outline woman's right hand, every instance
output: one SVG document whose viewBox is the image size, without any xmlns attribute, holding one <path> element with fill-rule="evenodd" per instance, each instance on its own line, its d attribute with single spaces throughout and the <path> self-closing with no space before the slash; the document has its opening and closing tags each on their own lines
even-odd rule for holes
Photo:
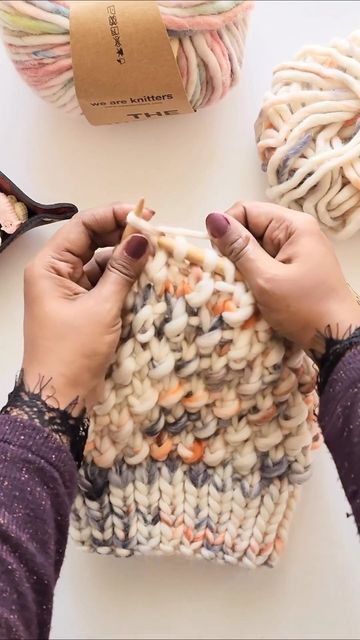
<svg viewBox="0 0 360 640">
<path fill-rule="evenodd" d="M 342 337 L 348 330 L 352 331 L 360 326 L 360 307 L 345 280 L 333 248 L 314 218 L 308 214 L 296 212 L 270 203 L 251 202 L 247 203 L 237 203 L 224 214 L 210 213 L 206 220 L 207 228 L 213 242 L 222 254 L 228 257 L 236 266 L 251 288 L 262 315 L 277 332 L 308 350 L 321 354 L 325 343 L 323 337 L 330 330 L 333 337 Z"/>
</svg>

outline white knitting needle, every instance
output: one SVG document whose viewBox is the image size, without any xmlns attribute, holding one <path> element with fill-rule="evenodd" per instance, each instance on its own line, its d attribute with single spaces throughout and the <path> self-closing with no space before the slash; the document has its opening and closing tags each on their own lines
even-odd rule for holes
<svg viewBox="0 0 360 640">
<path fill-rule="evenodd" d="M 187 252 L 185 258 L 191 263 L 199 266 L 203 266 L 205 258 L 203 251 L 198 247 L 194 245 L 188 245 Z M 157 241 L 159 247 L 163 249 L 168 253 L 173 256 L 176 249 L 176 243 L 175 239 L 164 235 L 159 236 Z M 224 271 L 223 260 L 219 257 L 217 262 L 214 267 L 214 271 L 220 275 L 225 275 Z"/>
<path fill-rule="evenodd" d="M 144 203 L 145 201 L 143 197 L 138 201 L 138 202 L 135 208 L 134 212 L 136 216 L 141 218 L 143 217 L 143 213 Z M 128 236 L 134 233 L 137 233 L 137 230 L 133 227 L 131 225 L 127 224 L 125 228 L 122 236 L 122 240 L 126 239 Z"/>
</svg>

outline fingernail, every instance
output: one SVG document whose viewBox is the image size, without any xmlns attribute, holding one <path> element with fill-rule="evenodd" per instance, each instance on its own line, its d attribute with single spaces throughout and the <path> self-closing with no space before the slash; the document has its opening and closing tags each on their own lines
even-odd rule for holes
<svg viewBox="0 0 360 640">
<path fill-rule="evenodd" d="M 224 236 L 227 231 L 230 224 L 227 218 L 223 214 L 219 213 L 210 213 L 206 219 L 206 225 L 209 232 L 214 238 L 218 239 Z"/>
<path fill-rule="evenodd" d="M 124 250 L 126 255 L 134 260 L 138 260 L 143 257 L 148 248 L 149 244 L 147 238 L 143 236 L 139 235 L 132 235 L 126 243 Z"/>
</svg>

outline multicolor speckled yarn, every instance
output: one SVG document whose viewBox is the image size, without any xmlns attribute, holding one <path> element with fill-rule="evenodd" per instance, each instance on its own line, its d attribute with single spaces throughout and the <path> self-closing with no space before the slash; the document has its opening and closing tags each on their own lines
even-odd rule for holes
<svg viewBox="0 0 360 640">
<path fill-rule="evenodd" d="M 158 1 L 160 12 L 170 38 L 172 47 L 189 101 L 195 110 L 220 100 L 238 80 L 243 58 L 249 11 L 253 4 L 247 0 L 209 0 L 185 1 L 174 0 L 170 1 Z M 17 69 L 28 83 L 46 100 L 69 113 L 77 114 L 81 113 L 75 92 L 70 45 L 69 20 L 71 2 L 49 1 L 21 1 L 3 0 L 0 4 L 0 23 L 3 27 L 3 37 L 10 55 Z"/>
<path fill-rule="evenodd" d="M 195 555 L 250 567 L 275 563 L 287 537 L 290 519 L 302 484 L 310 475 L 312 451 L 321 442 L 313 412 L 315 398 L 314 389 L 316 376 L 312 363 L 302 351 L 279 338 L 259 314 L 252 295 L 231 263 L 224 258 L 224 278 L 213 272 L 218 256 L 210 249 L 205 254 L 204 267 L 195 266 L 186 261 L 187 245 L 186 239 L 177 237 L 173 257 L 158 247 L 128 299 L 124 310 L 121 341 L 107 380 L 103 402 L 94 408 L 72 519 L 72 536 L 85 549 L 118 556 L 155 552 Z M 142 231 L 151 225 L 140 220 L 137 227 Z M 133 216 L 131 226 L 138 224 Z"/>
</svg>

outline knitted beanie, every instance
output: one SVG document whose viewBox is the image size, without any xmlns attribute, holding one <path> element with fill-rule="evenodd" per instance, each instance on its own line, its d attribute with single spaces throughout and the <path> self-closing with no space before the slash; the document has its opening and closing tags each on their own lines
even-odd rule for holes
<svg viewBox="0 0 360 640">
<path fill-rule="evenodd" d="M 103 402 L 94 408 L 83 462 L 79 475 L 79 489 L 71 517 L 71 532 L 74 539 L 87 550 L 121 557 L 152 552 L 171 554 L 178 552 L 245 566 L 274 565 L 287 539 L 289 524 L 302 484 L 309 478 L 312 452 L 321 442 L 314 414 L 316 373 L 311 361 L 299 348 L 279 338 L 260 315 L 250 291 L 230 262 L 209 249 L 203 252 L 202 266 L 195 265 L 188 259 L 194 252 L 183 237 L 174 237 L 171 253 L 163 249 L 150 223 L 131 221 L 152 235 L 157 248 L 127 300 L 123 314 L 120 344 L 106 381 Z"/>
</svg>

